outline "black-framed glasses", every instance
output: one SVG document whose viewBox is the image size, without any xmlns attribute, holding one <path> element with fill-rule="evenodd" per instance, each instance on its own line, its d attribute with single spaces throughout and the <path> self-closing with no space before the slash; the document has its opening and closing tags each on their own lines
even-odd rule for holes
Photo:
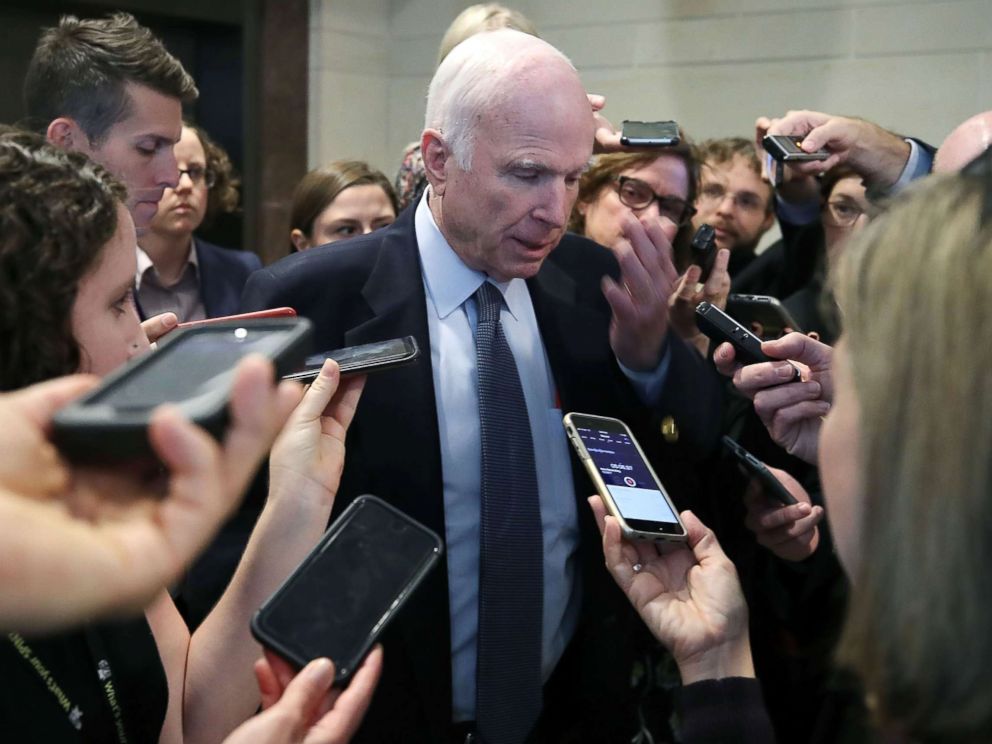
<svg viewBox="0 0 992 744">
<path fill-rule="evenodd" d="M 866 209 L 862 208 L 850 200 L 829 200 L 824 206 L 822 217 L 823 221 L 834 226 L 846 228 L 853 226 L 861 216 L 868 213 Z"/>
<path fill-rule="evenodd" d="M 216 175 L 213 170 L 199 165 L 193 165 L 186 169 L 179 169 L 179 180 L 184 175 L 188 176 L 191 181 L 194 185 L 205 184 L 207 188 L 212 188 L 216 182 Z"/>
<path fill-rule="evenodd" d="M 666 217 L 679 226 L 683 226 L 689 222 L 696 212 L 695 208 L 679 197 L 656 194 L 649 184 L 639 179 L 620 175 L 617 179 L 617 191 L 621 203 L 633 210 L 642 210 L 647 208 L 654 202 L 658 202 L 658 210 L 660 215 Z"/>
<path fill-rule="evenodd" d="M 709 183 L 702 185 L 699 196 L 699 201 L 710 206 L 721 203 L 729 196 L 734 204 L 740 209 L 747 212 L 755 212 L 767 209 L 767 203 L 756 194 L 748 191 L 740 192 L 730 192 L 721 183 Z"/>
</svg>

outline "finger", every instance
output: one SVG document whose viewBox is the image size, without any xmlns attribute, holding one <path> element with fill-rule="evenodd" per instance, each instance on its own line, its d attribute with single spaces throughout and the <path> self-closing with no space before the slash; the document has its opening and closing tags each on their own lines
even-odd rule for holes
<svg viewBox="0 0 992 744">
<path fill-rule="evenodd" d="M 783 438 L 787 432 L 792 431 L 797 424 L 810 420 L 820 419 L 830 411 L 830 404 L 825 401 L 806 401 L 779 409 L 770 415 L 770 422 L 765 420 L 768 414 L 762 419 L 766 424 L 774 438 Z M 763 415 L 759 411 L 759 416 Z"/>
<path fill-rule="evenodd" d="M 599 495 L 592 495 L 587 500 L 593 512 L 594 517 L 601 536 L 604 534 L 605 518 L 607 515 L 607 511 L 602 499 Z"/>
<path fill-rule="evenodd" d="M 292 417 L 293 422 L 303 422 L 316 420 L 322 416 L 338 388 L 340 381 L 340 369 L 337 363 L 331 359 L 326 359 L 323 364 L 317 376 L 305 392 L 300 403 L 294 411 Z"/>
<path fill-rule="evenodd" d="M 815 533 L 818 524 L 823 518 L 823 508 L 819 508 L 803 519 L 789 522 L 779 527 L 760 531 L 756 531 L 756 536 L 760 544 L 770 548 L 778 547 L 791 542 L 802 542 L 810 540 Z"/>
<path fill-rule="evenodd" d="M 147 319 L 141 323 L 142 329 L 150 343 L 154 343 L 178 326 L 178 318 L 175 313 L 170 312 L 166 312 Z"/>
<path fill-rule="evenodd" d="M 587 97 L 591 106 L 594 111 L 598 111 L 605 107 L 606 99 L 603 95 L 588 93 Z"/>
<path fill-rule="evenodd" d="M 294 721 L 296 727 L 302 734 L 313 720 L 325 697 L 328 693 L 334 680 L 334 665 L 328 658 L 320 658 L 312 661 L 305 667 L 288 683 L 277 705 Z"/>
<path fill-rule="evenodd" d="M 713 358 L 714 363 L 718 371 L 723 375 L 727 377 L 736 377 L 737 370 L 743 367 L 736 361 L 736 353 L 734 348 L 729 342 L 724 342 L 719 344 L 714 351 Z"/>
<path fill-rule="evenodd" d="M 688 544 L 696 559 L 701 565 L 718 561 L 723 562 L 728 560 L 714 533 L 690 511 L 686 510 L 681 513 L 681 519 L 687 530 Z"/>
<path fill-rule="evenodd" d="M 780 338 L 762 343 L 762 350 L 770 357 L 780 359 L 789 359 L 799 361 L 814 369 L 829 367 L 831 362 L 833 350 L 830 346 L 801 333 L 791 333 Z"/>
<path fill-rule="evenodd" d="M 382 671 L 383 657 L 382 647 L 377 644 L 366 657 L 352 678 L 347 688 L 341 692 L 335 703 L 331 715 L 334 721 L 329 721 L 327 726 L 321 726 L 321 739 L 307 739 L 307 743 L 322 744 L 326 741 L 347 741 L 351 739 L 361 722 L 370 703 Z"/>
<path fill-rule="evenodd" d="M 260 693 L 261 703 L 262 710 L 266 710 L 279 700 L 283 689 L 278 680 L 271 666 L 265 658 L 259 658 L 254 665 L 254 670 Z"/>
<path fill-rule="evenodd" d="M 697 265 L 690 265 L 686 272 L 679 281 L 678 287 L 674 295 L 676 299 L 686 303 L 691 303 L 697 294 L 697 287 L 703 270 Z"/>
<path fill-rule="evenodd" d="M 620 526 L 617 520 L 611 516 L 607 515 L 604 520 L 603 537 L 603 550 L 607 569 L 623 592 L 627 593 L 635 575 L 633 564 L 623 549 L 623 540 Z"/>
<path fill-rule="evenodd" d="M 638 229 L 632 229 L 630 237 L 616 241 L 612 248 L 620 268 L 623 286 L 636 305 L 643 305 L 656 298 L 655 283 L 642 256 L 646 249 L 642 247 L 648 240 L 638 224 Z M 635 242 L 642 245 L 641 251 L 634 247 Z"/>
<path fill-rule="evenodd" d="M 794 400 L 818 397 L 821 392 L 821 384 L 816 380 L 796 381 L 796 367 L 788 362 L 777 361 L 775 362 L 762 362 L 743 366 L 735 372 L 734 384 L 740 391 L 752 397 L 760 391 L 775 389 L 779 392 L 784 391 L 792 391 Z M 800 388 L 792 388 L 793 384 L 805 386 Z M 801 389 L 805 394 L 797 394 Z"/>
<path fill-rule="evenodd" d="M 810 504 L 804 502 L 798 504 L 769 509 L 756 518 L 757 531 L 769 531 L 795 524 L 812 513 L 812 508 Z"/>
<path fill-rule="evenodd" d="M 704 293 L 709 297 L 716 297 L 726 293 L 730 286 L 730 280 L 728 270 L 730 254 L 730 250 L 724 248 L 718 250 L 711 272 L 704 286 Z"/>
<path fill-rule="evenodd" d="M 346 432 L 353 419 L 367 379 L 366 375 L 359 375 L 342 379 L 340 385 L 325 414 L 332 416 Z"/>
<path fill-rule="evenodd" d="M 604 276 L 601 283 L 602 291 L 607 302 L 617 323 L 623 326 L 635 323 L 637 318 L 634 302 L 629 293 L 610 277 Z"/>
<path fill-rule="evenodd" d="M 665 282 L 668 287 L 674 286 L 678 279 L 679 273 L 674 265 L 672 244 L 679 227 L 667 217 L 652 219 L 645 218 L 640 220 L 649 242 L 644 246 L 647 251 L 645 257 L 649 260 L 653 260 L 660 271 L 660 275 L 653 271 L 651 273 L 656 280 Z"/>
</svg>

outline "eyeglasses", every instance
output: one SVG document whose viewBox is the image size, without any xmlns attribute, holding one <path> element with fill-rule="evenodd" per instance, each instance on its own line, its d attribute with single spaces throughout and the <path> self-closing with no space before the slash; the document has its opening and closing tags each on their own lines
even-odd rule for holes
<svg viewBox="0 0 992 744">
<path fill-rule="evenodd" d="M 827 202 L 822 214 L 822 221 L 833 226 L 847 228 L 853 226 L 861 216 L 868 212 L 856 204 L 849 201 L 839 200 Z"/>
<path fill-rule="evenodd" d="M 716 183 L 711 183 L 702 186 L 699 197 L 699 201 L 710 206 L 721 203 L 729 196 L 735 205 L 743 211 L 748 212 L 764 211 L 767 205 L 758 195 L 751 192 L 728 192 L 723 185 Z"/>
<path fill-rule="evenodd" d="M 642 180 L 625 176 L 618 176 L 617 192 L 621 203 L 633 210 L 642 210 L 648 208 L 653 202 L 657 201 L 659 214 L 669 219 L 677 225 L 682 226 L 688 223 L 696 212 L 695 208 L 690 205 L 683 199 L 672 196 L 660 195 L 654 192 L 650 185 Z"/>
<path fill-rule="evenodd" d="M 216 182 L 216 174 L 211 169 L 198 165 L 193 165 L 186 169 L 179 169 L 179 180 L 184 175 L 188 176 L 191 181 L 194 185 L 198 185 L 204 182 L 207 188 L 212 188 Z"/>
</svg>

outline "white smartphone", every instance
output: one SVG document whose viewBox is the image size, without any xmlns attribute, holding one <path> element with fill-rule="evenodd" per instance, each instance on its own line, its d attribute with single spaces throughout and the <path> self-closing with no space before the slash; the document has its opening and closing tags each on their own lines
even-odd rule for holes
<svg viewBox="0 0 992 744">
<path fill-rule="evenodd" d="M 687 533 L 669 496 L 657 477 L 627 425 L 618 419 L 577 413 L 569 413 L 564 416 L 563 423 L 570 441 L 594 483 L 610 514 L 618 520 L 625 538 L 635 540 L 685 542 Z"/>
</svg>

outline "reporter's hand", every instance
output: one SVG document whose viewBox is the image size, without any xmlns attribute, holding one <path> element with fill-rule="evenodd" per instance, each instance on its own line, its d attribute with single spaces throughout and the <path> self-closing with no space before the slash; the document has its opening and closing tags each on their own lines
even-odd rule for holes
<svg viewBox="0 0 992 744">
<path fill-rule="evenodd" d="M 638 219 L 628 214 L 623 217 L 623 236 L 611 248 L 620 267 L 620 283 L 607 276 L 602 279 L 602 291 L 612 310 L 612 316 L 609 335 L 611 347 L 622 364 L 634 371 L 653 371 L 660 362 L 661 352 L 669 326 L 669 301 L 678 280 L 678 274 L 672 262 L 672 241 L 677 228 L 668 218 Z"/>
<path fill-rule="evenodd" d="M 607 514 L 601 498 L 593 495 L 589 500 L 602 534 L 606 567 L 651 631 L 673 655 L 679 667 L 683 684 L 730 676 L 754 677 L 748 635 L 747 609 L 735 567 L 723 552 L 714 534 L 689 511 L 682 512 L 681 516 L 688 533 L 688 543 L 683 546 L 665 547 L 661 553 L 653 542 L 631 542 L 623 539 L 618 521 Z"/>
<path fill-rule="evenodd" d="M 755 145 L 761 161 L 762 178 L 774 183 L 776 192 L 784 201 L 794 204 L 820 203 L 820 190 L 818 181 L 813 175 L 796 170 L 790 163 L 784 163 L 781 169 L 782 181 L 777 181 L 773 173 L 768 172 L 768 164 L 763 143 L 764 138 L 772 127 L 776 127 L 781 120 L 762 116 L 757 118 L 755 125 Z"/>
<path fill-rule="evenodd" d="M 37 384 L 15 392 L 0 394 L 0 453 L 0 488 L 26 497 L 46 499 L 65 491 L 69 481 L 69 470 L 50 441 L 51 421 L 55 413 L 71 401 L 94 388 L 100 381 L 93 375 L 73 375 Z"/>
<path fill-rule="evenodd" d="M 355 413 L 365 382 L 365 375 L 342 379 L 336 362 L 328 359 L 274 444 L 270 457 L 270 498 L 290 497 L 307 500 L 330 513 L 344 466 L 346 433 Z"/>
<path fill-rule="evenodd" d="M 710 340 L 699 331 L 696 321 L 695 308 L 701 301 L 706 301 L 722 310 L 725 309 L 731 286 L 731 282 L 728 268 L 730 253 L 729 249 L 720 249 L 716 255 L 710 275 L 701 287 L 698 281 L 703 269 L 696 265 L 691 265 L 680 280 L 677 288 L 671 297 L 669 314 L 671 326 L 681 338 L 694 344 L 703 356 L 707 355 Z"/>
<path fill-rule="evenodd" d="M 624 151 L 628 149 L 621 144 L 620 139 L 621 133 L 616 131 L 611 123 L 601 112 L 607 102 L 603 95 L 588 94 L 588 98 L 592 107 L 595 123 L 595 129 L 593 149 L 594 154 Z"/>
<path fill-rule="evenodd" d="M 801 148 L 808 153 L 824 148 L 831 153 L 827 160 L 793 164 L 793 168 L 798 172 L 809 175 L 825 172 L 841 163 L 847 163 L 865 179 L 866 183 L 886 187 L 896 183 L 911 153 L 910 145 L 901 137 L 871 122 L 861 119 L 836 116 L 814 111 L 791 111 L 768 128 L 768 134 L 798 136 L 803 138 Z"/>
<path fill-rule="evenodd" d="M 801 561 L 813 554 L 819 544 L 819 531 L 817 526 L 824 516 L 823 506 L 813 506 L 806 490 L 786 471 L 769 467 L 767 468 L 797 500 L 797 504 L 786 506 L 766 495 L 758 479 L 751 479 L 745 492 L 744 499 L 747 510 L 745 524 L 755 535 L 758 542 L 779 557 L 789 561 Z"/>
<path fill-rule="evenodd" d="M 141 322 L 142 328 L 150 344 L 154 345 L 158 340 L 173 330 L 178 326 L 178 317 L 173 312 L 166 312 L 149 318 Z"/>
<path fill-rule="evenodd" d="M 326 659 L 314 660 L 295 676 L 292 668 L 283 660 L 266 650 L 264 658 L 256 662 L 255 671 L 262 697 L 264 712 L 240 726 L 225 740 L 223 744 L 343 744 L 349 741 L 360 724 L 370 702 L 381 672 L 382 650 L 378 645 L 364 660 L 345 690 L 332 689 L 335 671 L 333 663 Z"/>
<path fill-rule="evenodd" d="M 793 360 L 761 363 L 743 366 L 736 363 L 734 349 L 729 343 L 722 344 L 714 351 L 714 362 L 721 373 L 733 376 L 734 385 L 739 392 L 753 400 L 756 412 L 774 441 L 791 454 L 811 464 L 816 464 L 818 439 L 822 418 L 829 410 L 833 398 L 832 365 L 832 348 L 803 334 L 791 333 L 781 338 L 762 342 L 762 351 L 772 358 Z M 797 362 L 803 367 L 802 380 L 793 383 Z"/>
</svg>

